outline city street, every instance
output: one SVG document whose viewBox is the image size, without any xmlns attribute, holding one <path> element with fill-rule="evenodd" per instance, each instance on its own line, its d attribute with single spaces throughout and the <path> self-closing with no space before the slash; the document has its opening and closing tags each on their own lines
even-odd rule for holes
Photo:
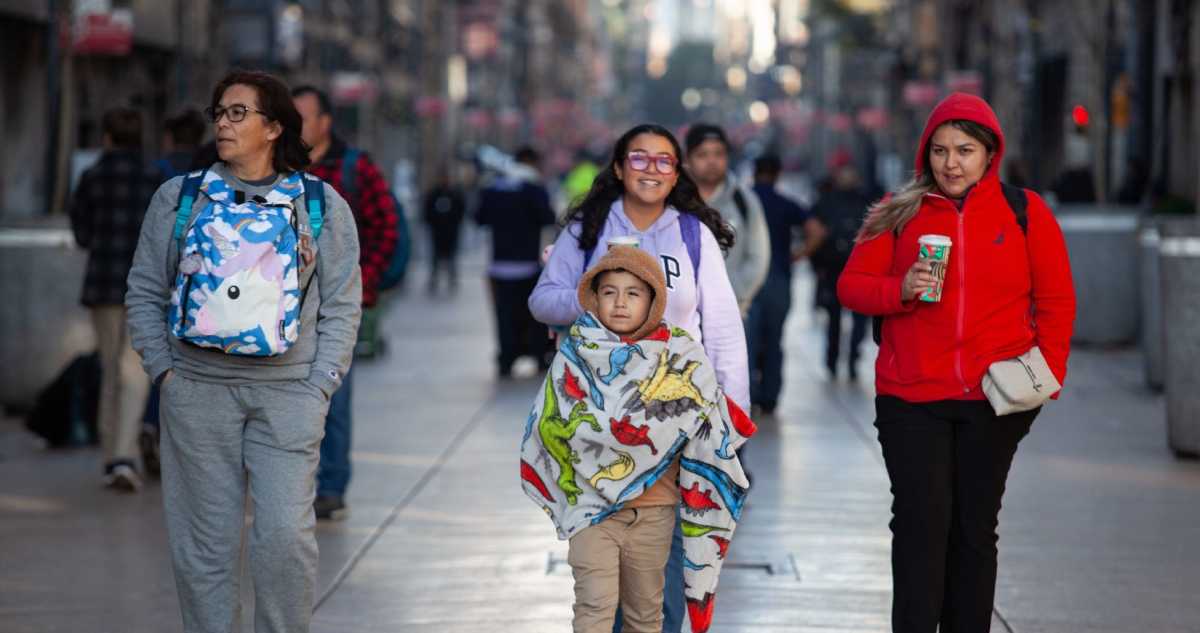
<svg viewBox="0 0 1200 633">
<path fill-rule="evenodd" d="M 392 300 L 386 319 L 387 355 L 357 365 L 353 467 L 348 520 L 318 525 L 321 559 L 313 632 L 550 633 L 569 629 L 573 588 L 566 553 L 543 512 L 522 494 L 516 465 L 522 429 L 539 383 L 530 366 L 519 366 L 515 380 L 499 381 L 494 376 L 492 324 L 480 250 L 465 255 L 458 294 L 425 295 L 423 266 L 412 270 L 406 292 Z M 1144 388 L 1140 353 L 1124 349 L 1075 350 L 1062 400 L 1049 404 L 1018 451 L 1000 519 L 1001 562 L 993 632 L 1185 633 L 1200 623 L 1200 463 L 1175 459 L 1166 447 L 1162 397 Z M 721 580 L 713 632 L 781 632 L 888 631 L 891 587 L 888 481 L 875 437 L 870 368 L 864 365 L 861 383 L 829 382 L 822 365 L 823 335 L 810 308 L 810 275 L 798 274 L 787 342 L 786 388 L 777 416 L 755 419 L 761 429 L 743 456 L 755 482 Z M 181 625 L 157 482 L 137 496 L 101 489 L 99 450 L 42 451 L 14 418 L 0 424 L 0 630 L 10 633 L 180 631 Z M 252 629 L 253 609 L 247 563 L 245 622 Z"/>
</svg>

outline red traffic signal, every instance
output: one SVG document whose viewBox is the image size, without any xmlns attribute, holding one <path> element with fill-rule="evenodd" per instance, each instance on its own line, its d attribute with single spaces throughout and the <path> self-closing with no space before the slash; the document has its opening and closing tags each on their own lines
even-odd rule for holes
<svg viewBox="0 0 1200 633">
<path fill-rule="evenodd" d="M 1076 126 L 1083 127 L 1087 125 L 1090 120 L 1088 110 L 1083 106 L 1077 103 L 1072 110 L 1072 119 Z"/>
</svg>

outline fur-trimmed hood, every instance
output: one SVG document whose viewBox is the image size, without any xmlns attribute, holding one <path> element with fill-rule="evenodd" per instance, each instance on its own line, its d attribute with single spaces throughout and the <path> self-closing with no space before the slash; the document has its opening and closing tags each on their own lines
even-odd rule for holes
<svg viewBox="0 0 1200 633">
<path fill-rule="evenodd" d="M 651 255 L 645 251 L 633 246 L 614 246 L 589 270 L 584 274 L 578 286 L 578 300 L 586 312 L 598 313 L 598 301 L 592 288 L 593 280 L 604 272 L 622 269 L 638 277 L 653 289 L 654 295 L 647 320 L 629 339 L 638 341 L 656 330 L 664 315 L 667 303 L 666 277 L 659 262 Z"/>
</svg>

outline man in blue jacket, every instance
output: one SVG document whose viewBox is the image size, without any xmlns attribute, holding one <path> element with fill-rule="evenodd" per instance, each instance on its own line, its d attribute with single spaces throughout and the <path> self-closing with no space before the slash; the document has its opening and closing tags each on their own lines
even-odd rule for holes
<svg viewBox="0 0 1200 633">
<path fill-rule="evenodd" d="M 523 147 L 515 154 L 515 161 L 481 193 L 476 219 L 479 224 L 492 227 L 493 258 L 488 271 L 493 295 L 499 348 L 498 372 L 501 377 L 510 376 L 515 360 L 524 355 L 534 355 L 541 370 L 549 367 L 546 357 L 548 328 L 534 319 L 528 307 L 528 300 L 536 285 L 541 271 L 540 254 L 540 239 L 542 228 L 556 221 L 547 190 L 540 183 L 539 156 L 532 148 Z"/>
<path fill-rule="evenodd" d="M 784 324 L 791 305 L 792 264 L 812 255 L 821 243 L 824 233 L 822 225 L 798 204 L 780 194 L 775 188 L 781 169 L 781 161 L 777 156 L 766 155 L 756 159 L 754 191 L 762 203 L 770 240 L 770 265 L 767 279 L 753 300 L 746 323 L 746 333 L 751 374 L 751 400 L 763 414 L 771 414 L 775 410 L 782 386 Z M 805 245 L 798 249 L 793 249 L 793 237 L 795 229 L 804 229 Z"/>
</svg>

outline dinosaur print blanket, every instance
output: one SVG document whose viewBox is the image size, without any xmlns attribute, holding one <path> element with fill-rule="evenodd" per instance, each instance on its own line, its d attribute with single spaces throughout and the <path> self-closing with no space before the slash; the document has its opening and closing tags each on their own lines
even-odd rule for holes
<svg viewBox="0 0 1200 633">
<path fill-rule="evenodd" d="M 723 394 L 712 365 L 701 346 L 686 333 L 665 323 L 640 342 L 621 338 L 604 328 L 590 312 L 571 325 L 532 408 L 525 430 L 520 463 L 524 491 L 550 515 L 560 539 L 568 539 L 587 527 L 603 520 L 651 487 L 676 458 L 680 458 L 681 522 L 684 536 L 686 599 L 693 633 L 709 630 L 718 575 L 747 493 L 748 483 L 734 451 L 757 429 L 747 416 Z"/>
</svg>

